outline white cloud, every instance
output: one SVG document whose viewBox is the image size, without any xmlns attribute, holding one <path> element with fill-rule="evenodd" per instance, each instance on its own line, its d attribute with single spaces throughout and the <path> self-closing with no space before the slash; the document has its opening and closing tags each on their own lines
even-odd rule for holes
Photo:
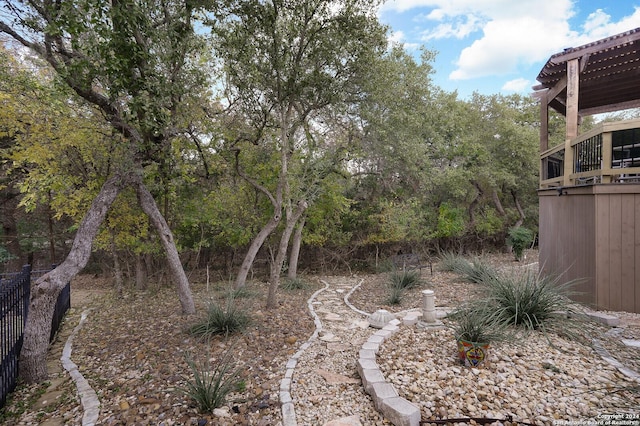
<svg viewBox="0 0 640 426">
<path fill-rule="evenodd" d="M 474 15 L 465 15 L 448 22 L 442 23 L 436 26 L 435 28 L 424 31 L 421 36 L 421 41 L 427 41 L 435 39 L 449 38 L 453 37 L 459 39 L 465 38 L 470 34 L 481 29 L 482 27 L 480 20 Z"/>
<path fill-rule="evenodd" d="M 508 81 L 502 86 L 502 90 L 509 92 L 523 92 L 530 91 L 533 84 L 531 81 L 523 78 L 519 78 L 512 80 Z"/>
<path fill-rule="evenodd" d="M 516 71 L 519 64 L 527 65 L 544 60 L 552 54 L 568 46 L 567 42 L 570 31 L 567 22 L 546 20 L 536 17 L 521 17 L 509 19 L 492 20 L 483 27 L 483 36 L 462 50 L 456 64 L 457 68 L 448 76 L 454 80 L 466 79 L 492 75 L 503 75 Z"/>
</svg>

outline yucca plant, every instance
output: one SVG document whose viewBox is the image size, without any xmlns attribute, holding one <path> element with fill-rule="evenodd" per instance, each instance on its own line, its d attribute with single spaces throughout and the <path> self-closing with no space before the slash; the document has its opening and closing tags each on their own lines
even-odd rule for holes
<svg viewBox="0 0 640 426">
<path fill-rule="evenodd" d="M 497 270 L 488 262 L 480 258 L 476 258 L 465 264 L 460 263 L 459 269 L 455 271 L 463 276 L 465 280 L 473 283 L 482 284 L 494 280 L 498 275 Z"/>
<path fill-rule="evenodd" d="M 442 271 L 444 271 L 460 273 L 460 271 L 464 271 L 469 265 L 469 261 L 464 257 L 460 255 L 453 252 L 445 252 L 440 254 L 438 268 Z"/>
<path fill-rule="evenodd" d="M 239 377 L 239 370 L 235 368 L 233 361 L 233 355 L 231 350 L 227 350 L 217 362 L 213 363 L 210 358 L 205 361 L 197 361 L 189 354 L 185 354 L 185 359 L 190 371 L 190 376 L 184 378 L 186 382 L 185 386 L 176 389 L 194 401 L 199 410 L 204 413 L 209 413 L 223 404 L 228 394 L 238 388 L 242 383 Z"/>
<path fill-rule="evenodd" d="M 548 330 L 552 328 L 569 330 L 571 322 L 567 319 L 578 319 L 584 317 L 578 305 L 568 297 L 575 293 L 571 289 L 575 285 L 575 281 L 563 283 L 556 277 L 537 274 L 530 271 L 516 273 L 504 274 L 486 281 L 488 289 L 487 303 L 503 323 L 523 328 L 527 330 Z"/>
<path fill-rule="evenodd" d="M 250 316 L 242 309 L 235 304 L 234 298 L 228 298 L 225 308 L 221 307 L 218 303 L 210 302 L 207 309 L 205 317 L 199 322 L 189 328 L 190 334 L 202 337 L 206 337 L 214 335 L 228 335 L 233 333 L 242 331 L 247 328 L 251 321 Z"/>
<path fill-rule="evenodd" d="M 404 290 L 403 288 L 390 285 L 389 288 L 389 295 L 387 299 L 386 298 L 386 303 L 390 305 L 397 305 L 401 304 L 403 295 L 404 295 Z"/>
<path fill-rule="evenodd" d="M 509 338 L 508 328 L 494 312 L 482 301 L 477 301 L 468 304 L 448 315 L 448 318 L 453 320 L 453 326 L 454 334 L 457 340 L 463 340 L 476 343 L 489 343 L 503 341 Z"/>
<path fill-rule="evenodd" d="M 399 271 L 393 271 L 390 276 L 390 286 L 393 288 L 398 288 L 403 290 L 418 287 L 420 284 L 420 275 L 419 271 L 413 270 L 403 270 Z"/>
</svg>

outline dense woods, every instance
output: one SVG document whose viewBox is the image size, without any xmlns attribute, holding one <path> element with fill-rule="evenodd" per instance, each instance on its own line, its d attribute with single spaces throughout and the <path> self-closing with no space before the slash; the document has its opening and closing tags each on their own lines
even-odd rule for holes
<svg viewBox="0 0 640 426">
<path fill-rule="evenodd" d="M 299 271 L 330 271 L 373 268 L 387 257 L 400 252 L 474 251 L 504 248 L 509 229 L 521 225 L 537 231 L 538 129 L 539 105 L 529 96 L 480 95 L 464 100 L 432 83 L 434 52 L 424 50 L 417 56 L 387 42 L 387 29 L 377 21 L 375 0 L 350 0 L 337 5 L 326 0 L 248 1 L 67 1 L 30 0 L 0 2 L 0 269 L 10 271 L 25 263 L 61 265 L 37 283 L 44 297 L 31 302 L 36 311 L 46 312 L 58 287 L 83 269 L 113 275 L 114 290 L 144 289 L 149 281 L 170 281 L 177 289 L 183 312 L 194 312 L 185 269 L 209 268 L 217 278 L 233 281 L 238 289 L 252 276 L 271 282 L 267 304 L 273 307 L 280 275 L 294 278 Z M 25 334 L 26 366 L 38 364 L 44 343 Z M 551 116 L 551 139 L 562 138 L 564 121 Z M 37 371 L 30 379 L 40 380 L 47 372 Z"/>
</svg>

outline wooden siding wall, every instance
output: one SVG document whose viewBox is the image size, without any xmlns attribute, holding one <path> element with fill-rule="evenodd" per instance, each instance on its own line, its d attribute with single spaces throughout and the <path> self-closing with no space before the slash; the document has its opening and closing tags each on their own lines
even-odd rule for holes
<svg viewBox="0 0 640 426">
<path fill-rule="evenodd" d="M 581 279 L 575 289 L 582 294 L 575 299 L 597 309 L 634 312 L 640 313 L 640 185 L 628 184 L 610 184 L 564 188 L 562 197 L 556 189 L 540 191 L 540 268 L 543 273 L 561 274 L 563 280 Z"/>
<path fill-rule="evenodd" d="M 595 254 L 595 220 L 594 197 L 582 194 L 569 194 L 570 189 L 563 190 L 564 195 L 559 196 L 557 190 L 545 191 L 546 196 L 540 196 L 540 230 L 539 241 L 540 267 L 544 274 L 560 275 L 562 281 L 579 280 L 574 288 L 577 293 L 575 299 L 590 306 L 595 305 L 596 301 L 595 295 L 596 291 L 595 280 L 596 270 L 594 262 Z"/>
</svg>

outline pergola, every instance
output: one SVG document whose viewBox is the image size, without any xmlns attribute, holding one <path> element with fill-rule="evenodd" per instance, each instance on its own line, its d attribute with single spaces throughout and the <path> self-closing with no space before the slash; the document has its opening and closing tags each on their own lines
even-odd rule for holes
<svg viewBox="0 0 640 426">
<path fill-rule="evenodd" d="M 540 148 L 541 152 L 548 149 L 548 108 L 552 108 L 566 117 L 566 140 L 577 137 L 580 117 L 632 108 L 640 107 L 640 27 L 626 32 L 574 48 L 568 48 L 551 56 L 538 75 L 537 80 L 540 84 L 533 87 L 535 96 L 541 100 L 541 129 Z M 565 161 L 566 168 L 572 161 Z"/>
<path fill-rule="evenodd" d="M 576 299 L 598 309 L 621 310 L 640 313 L 640 119 L 600 123 L 595 128 L 579 134 L 580 117 L 640 107 L 640 27 L 626 32 L 574 48 L 569 48 L 550 57 L 538 75 L 534 95 L 541 101 L 540 130 L 539 248 L 541 274 L 557 274 L 564 280 L 579 280 Z M 548 125 L 550 107 L 566 117 L 566 133 L 564 143 L 549 148 Z"/>
</svg>

